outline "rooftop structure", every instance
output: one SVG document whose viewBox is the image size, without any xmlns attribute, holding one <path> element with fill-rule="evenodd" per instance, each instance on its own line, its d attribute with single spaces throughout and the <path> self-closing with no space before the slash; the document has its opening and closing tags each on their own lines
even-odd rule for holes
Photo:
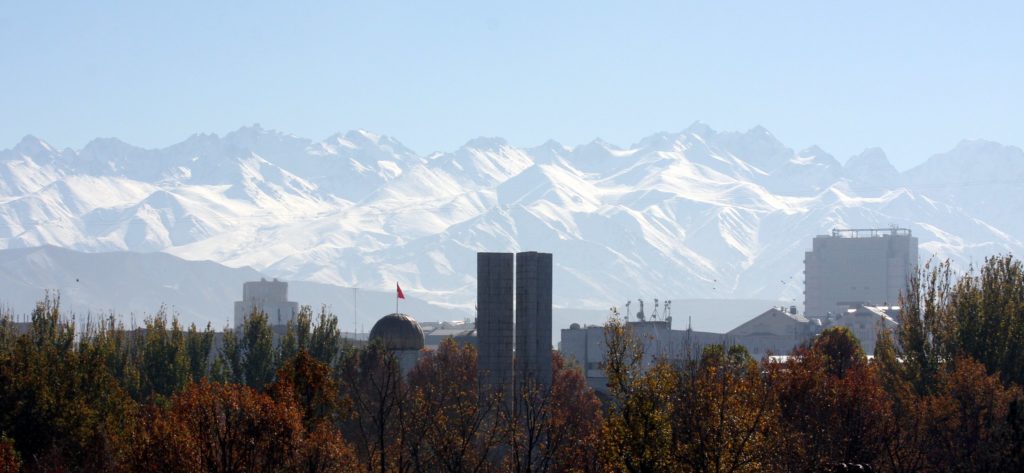
<svg viewBox="0 0 1024 473">
<path fill-rule="evenodd" d="M 393 313 L 385 316 L 378 320 L 372 328 L 369 335 L 369 340 L 380 339 L 388 350 L 421 350 L 424 346 L 424 334 L 416 320 L 407 314 Z"/>
<path fill-rule="evenodd" d="M 375 323 L 370 332 L 369 339 L 371 343 L 376 340 L 380 340 L 386 349 L 394 354 L 398 359 L 402 374 L 408 374 L 415 365 L 419 358 L 420 352 L 424 347 L 424 334 L 416 320 L 407 314 L 393 313 L 383 317 Z"/>
</svg>

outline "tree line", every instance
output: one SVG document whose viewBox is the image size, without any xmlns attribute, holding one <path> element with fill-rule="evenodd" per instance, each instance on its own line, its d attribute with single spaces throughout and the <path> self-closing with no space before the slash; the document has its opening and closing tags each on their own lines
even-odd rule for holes
<svg viewBox="0 0 1024 473">
<path fill-rule="evenodd" d="M 425 350 L 411 372 L 403 376 L 396 357 L 377 342 L 356 348 L 341 338 L 336 316 L 307 307 L 276 337 L 263 313 L 255 312 L 238 331 L 226 329 L 220 340 L 210 327 L 184 326 L 161 311 L 137 329 L 126 329 L 113 316 L 76 331 L 74 320 L 61 314 L 59 298 L 49 296 L 37 305 L 27 326 L 0 316 L 0 472 L 114 471 L 311 472 L 465 472 L 626 471 L 630 472 L 865 471 L 908 472 L 969 471 L 1024 471 L 1024 268 L 1011 256 L 989 257 L 981 267 L 958 275 L 948 262 L 926 265 L 909 282 L 896 330 L 883 331 L 870 360 L 848 329 L 831 327 L 781 360 L 753 360 L 742 346 L 707 345 L 695 359 L 660 359 L 644 368 L 642 344 L 616 315 L 605 325 L 607 395 L 599 395 L 588 386 L 578 365 L 554 353 L 552 386 L 525 385 L 517 394 L 483 391 L 477 380 L 475 348 L 446 340 L 435 350 Z"/>
</svg>

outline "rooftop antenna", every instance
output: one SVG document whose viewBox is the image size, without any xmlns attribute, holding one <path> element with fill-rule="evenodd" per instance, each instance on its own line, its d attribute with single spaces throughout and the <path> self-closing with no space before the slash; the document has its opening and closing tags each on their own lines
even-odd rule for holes
<svg viewBox="0 0 1024 473">
<path fill-rule="evenodd" d="M 654 301 L 654 308 L 651 315 L 651 319 L 653 320 L 657 320 L 658 315 L 659 299 L 655 298 Z"/>
<path fill-rule="evenodd" d="M 631 300 L 627 300 L 626 304 L 625 302 L 626 312 L 626 321 L 628 321 L 631 314 L 630 309 L 631 304 Z"/>
<path fill-rule="evenodd" d="M 644 321 L 645 317 L 643 309 L 644 307 L 644 303 L 642 299 L 638 299 L 638 302 L 640 306 L 640 308 L 637 314 L 637 319 L 640 321 Z"/>
<path fill-rule="evenodd" d="M 671 330 L 672 319 L 671 312 L 670 306 L 671 308 L 671 300 L 664 300 L 664 318 L 668 324 Z"/>
</svg>

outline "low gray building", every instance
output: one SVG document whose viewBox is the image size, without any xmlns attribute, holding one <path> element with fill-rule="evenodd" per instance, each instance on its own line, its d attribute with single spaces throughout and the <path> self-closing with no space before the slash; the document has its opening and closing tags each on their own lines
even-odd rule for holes
<svg viewBox="0 0 1024 473">
<path fill-rule="evenodd" d="M 425 336 L 425 346 L 430 349 L 435 349 L 446 339 L 450 338 L 460 345 L 468 343 L 476 347 L 476 329 L 472 323 L 451 324 L 446 322 L 428 328 L 427 324 L 421 324 L 424 330 Z"/>
<path fill-rule="evenodd" d="M 727 333 L 739 344 L 743 345 L 756 360 L 768 355 L 788 355 L 796 347 L 814 337 L 821 330 L 821 322 L 817 320 L 812 321 L 797 313 L 794 307 L 788 310 L 783 308 L 772 308 L 735 328 Z"/>
<path fill-rule="evenodd" d="M 627 328 L 643 347 L 644 355 L 641 361 L 643 370 L 651 368 L 658 359 L 679 362 L 697 359 L 705 346 L 719 344 L 729 345 L 735 343 L 731 335 L 689 330 L 672 330 L 670 320 L 626 321 Z M 577 363 L 581 368 L 589 386 L 597 391 L 607 393 L 607 376 L 603 370 L 607 355 L 607 347 L 605 343 L 605 331 L 603 326 L 582 326 L 573 323 L 569 329 L 562 329 L 559 350 L 564 357 Z"/>
<path fill-rule="evenodd" d="M 897 321 L 900 308 L 896 306 L 871 306 L 859 305 L 842 312 L 828 322 L 828 326 L 843 326 L 849 328 L 855 337 L 859 340 L 861 347 L 867 355 L 873 355 L 877 340 L 879 330 L 883 329 L 894 330 L 898 325 Z"/>
</svg>

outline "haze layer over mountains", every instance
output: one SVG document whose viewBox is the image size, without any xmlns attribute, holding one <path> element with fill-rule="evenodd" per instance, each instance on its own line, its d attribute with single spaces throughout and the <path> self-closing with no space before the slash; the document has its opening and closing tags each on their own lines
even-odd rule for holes
<svg viewBox="0 0 1024 473">
<path fill-rule="evenodd" d="M 233 267 L 249 266 L 269 276 L 386 291 L 399 280 L 407 293 L 442 306 L 471 310 L 475 296 L 475 252 L 542 250 L 555 254 L 555 304 L 562 307 L 603 309 L 631 298 L 737 298 L 783 300 L 801 304 L 803 256 L 814 236 L 838 228 L 908 226 L 920 240 L 922 258 L 933 254 L 965 264 L 995 253 L 1022 252 L 1024 201 L 1017 189 L 1024 183 L 1024 153 L 1020 148 L 983 141 L 967 141 L 901 174 L 879 149 L 870 149 L 843 162 L 816 147 L 795 152 L 761 126 L 745 132 L 718 132 L 699 122 L 679 133 L 657 133 L 624 148 L 598 140 L 572 148 L 552 141 L 527 149 L 498 138 L 478 138 L 451 152 L 420 155 L 393 138 L 359 130 L 315 141 L 252 126 L 224 135 L 199 134 L 163 149 L 141 149 L 115 139 L 96 139 L 80 150 L 58 149 L 31 135 L 0 155 L 0 250 L 48 245 L 88 252 L 164 252 L 188 260 L 209 260 Z"/>
</svg>

